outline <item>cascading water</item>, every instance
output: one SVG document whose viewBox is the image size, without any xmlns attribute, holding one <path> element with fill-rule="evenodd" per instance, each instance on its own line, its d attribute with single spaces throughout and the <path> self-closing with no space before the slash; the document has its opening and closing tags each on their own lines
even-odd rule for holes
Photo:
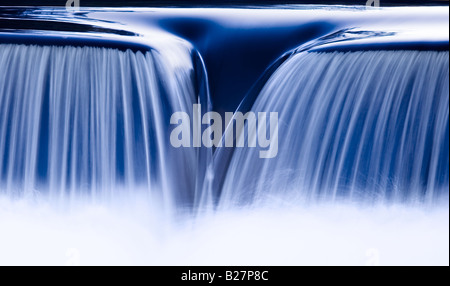
<svg viewBox="0 0 450 286">
<path fill-rule="evenodd" d="M 48 7 L 0 8 L 0 265 L 365 265 L 449 265 L 449 98 L 448 7 L 392 7 L 284 5 L 280 6 L 225 8 L 83 8 L 72 10 Z M 265 145 L 211 148 L 192 144 L 208 137 L 202 131 L 213 130 L 212 121 L 221 127 L 217 142 L 230 136 L 231 127 L 221 136 L 227 121 L 219 118 L 237 111 L 260 113 L 278 113 L 276 126 L 267 118 L 266 126 L 277 128 L 275 157 L 260 158 Z M 173 131 L 181 125 L 189 136 L 177 136 L 190 143 L 176 147 L 172 145 Z M 174 124 L 173 113 L 187 113 L 189 124 Z M 233 144 L 248 134 L 231 134 Z M 202 115 L 215 110 L 214 117 Z"/>
<path fill-rule="evenodd" d="M 371 202 L 384 201 L 392 202 L 431 201 L 444 197 L 448 198 L 449 176 L 449 52 L 415 51 L 365 51 L 359 52 L 310 53 L 306 52 L 293 55 L 269 79 L 251 108 L 253 112 L 279 112 L 278 157 L 271 159 L 259 159 L 259 148 L 235 148 L 223 182 L 220 203 L 229 206 L 238 203 L 249 203 L 259 199 L 270 199 L 284 195 L 302 200 L 333 200 L 339 198 L 349 198 Z"/>
<path fill-rule="evenodd" d="M 68 199 L 76 197 L 90 197 L 96 200 L 108 199 L 118 193 L 144 191 L 163 198 L 167 203 L 187 203 L 193 200 L 196 176 L 200 169 L 198 154 L 199 150 L 170 148 L 167 124 L 172 113 L 181 110 L 190 111 L 192 104 L 198 100 L 193 81 L 193 67 L 189 50 L 178 49 L 176 60 L 165 60 L 161 53 L 124 51 L 106 48 L 9 45 L 0 45 L 0 66 L 5 68 L 0 69 L 0 184 L 1 192 L 13 196 L 38 194 L 49 194 L 51 198 Z M 178 180 L 171 180 L 171 174 L 177 174 Z"/>
</svg>

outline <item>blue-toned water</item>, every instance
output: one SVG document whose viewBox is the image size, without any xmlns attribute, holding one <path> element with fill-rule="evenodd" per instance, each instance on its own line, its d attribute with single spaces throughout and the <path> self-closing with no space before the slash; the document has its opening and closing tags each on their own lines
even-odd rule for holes
<svg viewBox="0 0 450 286">
<path fill-rule="evenodd" d="M 25 45 L 0 45 L 0 66 L 5 67 L 0 70 L 0 137 L 0 189 L 9 196 L 16 197 L 30 196 L 37 194 L 64 201 L 84 197 L 99 201 L 111 199 L 118 193 L 143 191 L 161 198 L 167 204 L 191 204 L 195 190 L 196 177 L 206 163 L 200 162 L 200 149 L 177 149 L 170 147 L 168 123 L 172 113 L 181 110 L 192 111 L 192 103 L 202 103 L 207 107 L 209 102 L 198 102 L 201 98 L 193 83 L 193 67 L 190 50 L 181 46 L 176 53 L 177 60 L 169 62 L 161 55 L 150 51 L 145 53 L 92 47 L 25 46 Z M 177 174 L 177 180 L 173 180 L 173 174 Z"/>
<path fill-rule="evenodd" d="M 448 7 L 412 8 L 373 8 L 342 6 L 311 6 L 307 5 L 240 9 L 202 9 L 82 8 L 78 13 L 59 8 L 0 8 L 0 264 L 145 264 L 269 264 L 284 265 L 313 264 L 392 265 L 405 264 L 448 265 L 449 99 Z M 169 140 L 175 125 L 169 123 L 173 112 L 186 112 L 190 118 L 197 118 L 208 111 L 227 112 L 270 112 L 278 114 L 275 158 L 260 158 L 261 147 L 174 148 Z M 201 104 L 200 114 L 196 114 L 193 104 Z M 231 135 L 229 125 L 222 140 Z"/>
</svg>

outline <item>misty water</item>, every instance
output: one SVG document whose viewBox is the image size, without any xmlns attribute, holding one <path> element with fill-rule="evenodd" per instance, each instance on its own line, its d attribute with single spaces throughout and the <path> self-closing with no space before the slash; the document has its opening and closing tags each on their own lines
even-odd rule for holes
<svg viewBox="0 0 450 286">
<path fill-rule="evenodd" d="M 0 32 L 0 77 L 0 264 L 113 265 L 311 265 L 448 265 L 449 259 L 449 71 L 448 32 L 424 37 L 424 28 L 413 33 L 398 23 L 395 28 L 373 27 L 379 18 L 386 17 L 386 22 L 407 16 L 394 9 L 361 11 L 355 8 L 342 8 L 332 17 L 328 8 L 297 7 L 298 11 L 237 9 L 233 17 L 215 8 L 206 17 L 203 10 L 178 10 L 162 9 L 152 19 L 158 24 L 142 24 L 151 11 L 136 9 L 136 16 L 128 10 L 86 10 L 86 17 L 61 11 L 36 11 L 8 16 L 40 21 L 46 13 L 56 21 L 97 27 L 95 31 L 52 31 L 45 37 L 30 29 L 26 44 L 22 33 Z M 269 159 L 259 158 L 260 147 L 218 148 L 195 147 L 173 148 L 169 139 L 174 126 L 170 124 L 171 114 L 182 111 L 193 117 L 193 104 L 201 104 L 203 113 L 209 111 L 278 112 L 277 157 Z M 291 35 L 290 26 L 299 25 L 301 36 L 310 30 L 323 35 L 308 34 L 293 46 L 276 43 L 261 49 L 259 56 L 266 65 L 258 68 L 258 56 L 249 56 L 255 69 L 240 67 L 237 57 L 252 53 L 245 38 L 233 31 L 241 29 L 251 35 L 260 34 L 261 19 L 272 13 L 278 17 L 266 25 L 277 28 L 269 33 Z M 220 64 L 214 61 L 221 57 L 219 46 L 196 34 L 201 26 L 217 35 L 231 37 L 233 48 Z M 431 7 L 424 19 L 438 19 L 428 25 L 448 25 L 448 12 Z M 336 26 L 300 16 L 311 10 L 318 17 L 330 17 Z M 178 12 L 186 16 L 186 27 L 179 26 Z M 356 32 L 351 21 L 367 24 Z M 301 24 L 285 23 L 286 17 L 299 20 Z M 372 15 L 365 22 L 358 13 Z M 241 20 L 249 14 L 249 23 Z"/>
</svg>

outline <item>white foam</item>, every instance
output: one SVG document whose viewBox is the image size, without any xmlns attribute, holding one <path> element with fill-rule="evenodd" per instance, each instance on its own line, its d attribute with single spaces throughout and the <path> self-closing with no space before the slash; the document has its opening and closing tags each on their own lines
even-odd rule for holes
<svg viewBox="0 0 450 286">
<path fill-rule="evenodd" d="M 449 208 L 445 206 L 429 209 L 418 207 L 389 207 L 383 206 L 364 208 L 344 204 L 332 205 L 327 204 L 304 208 L 279 208 L 257 207 L 253 209 L 225 211 L 214 214 L 208 213 L 193 219 L 168 221 L 160 211 L 143 203 L 115 205 L 80 205 L 64 210 L 58 210 L 45 203 L 33 203 L 2 198 L 0 202 L 0 265 L 449 265 Z"/>
</svg>

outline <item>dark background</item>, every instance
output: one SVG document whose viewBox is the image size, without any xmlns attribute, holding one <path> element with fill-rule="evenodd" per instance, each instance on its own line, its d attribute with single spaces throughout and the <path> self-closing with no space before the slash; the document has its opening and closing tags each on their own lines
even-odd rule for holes
<svg viewBox="0 0 450 286">
<path fill-rule="evenodd" d="M 332 4 L 355 5 L 365 5 L 367 0 L 283 0 L 279 1 L 271 0 L 256 1 L 250 0 L 196 0 L 192 1 L 174 0 L 165 1 L 145 0 L 132 0 L 128 1 L 120 0 L 80 0 L 81 6 L 88 7 L 118 7 L 122 6 L 133 7 L 159 7 L 164 6 L 193 7 L 200 6 L 204 7 L 213 6 L 228 6 L 251 5 L 269 5 L 292 4 Z M 0 0 L 0 6 L 65 6 L 66 0 Z M 381 6 L 397 6 L 448 5 L 449 1 L 447 0 L 380 0 Z"/>
</svg>

